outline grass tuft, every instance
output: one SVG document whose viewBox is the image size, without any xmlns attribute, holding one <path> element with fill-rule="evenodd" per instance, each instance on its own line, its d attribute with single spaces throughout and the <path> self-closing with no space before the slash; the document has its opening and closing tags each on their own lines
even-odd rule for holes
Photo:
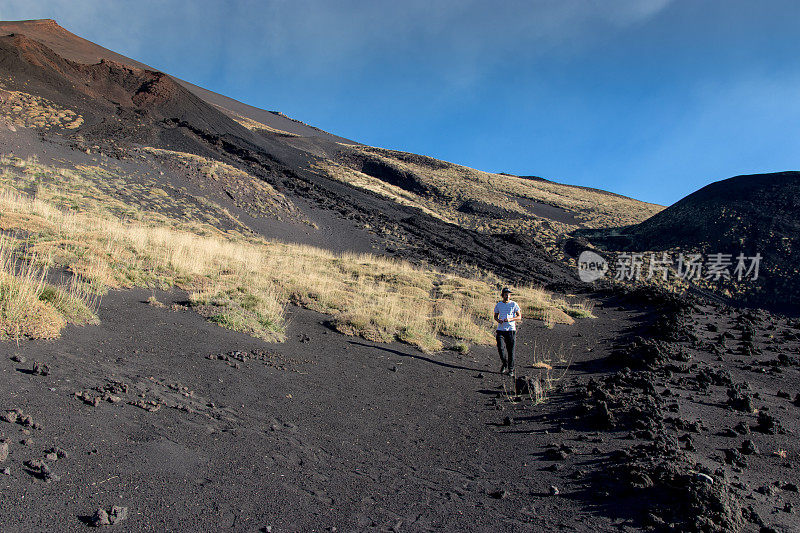
<svg viewBox="0 0 800 533">
<path fill-rule="evenodd" d="M 47 273 L 46 269 L 37 267 L 38 259 L 34 254 L 26 261 L 20 260 L 16 242 L 5 236 L 0 236 L 0 339 L 37 338 L 57 338 L 66 324 L 83 325 L 96 322 L 97 318 L 93 311 L 98 301 L 95 297 L 86 293 L 79 282 L 72 282 L 66 286 L 54 286 L 46 283 Z"/>
</svg>

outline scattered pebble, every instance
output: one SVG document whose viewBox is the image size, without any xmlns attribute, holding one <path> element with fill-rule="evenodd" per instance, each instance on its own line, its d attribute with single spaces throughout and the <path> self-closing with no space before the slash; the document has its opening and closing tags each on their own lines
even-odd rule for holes
<svg viewBox="0 0 800 533">
<path fill-rule="evenodd" d="M 149 400 L 139 399 L 141 400 L 132 401 L 128 402 L 129 404 L 140 408 L 145 410 L 149 412 L 154 412 L 158 411 L 161 407 L 160 403 L 154 400 Z"/>
<path fill-rule="evenodd" d="M 19 413 L 22 411 L 16 410 L 11 410 L 4 413 L 0 417 L 4 421 L 10 423 L 15 423 L 19 417 Z"/>
<path fill-rule="evenodd" d="M 770 496 L 774 494 L 775 490 L 771 485 L 764 485 L 755 490 L 759 493 L 768 496 Z"/>
<path fill-rule="evenodd" d="M 761 432 L 767 434 L 775 434 L 781 431 L 781 426 L 779 421 L 774 417 L 763 411 L 759 412 L 756 429 Z"/>
<path fill-rule="evenodd" d="M 37 477 L 49 483 L 59 481 L 60 477 L 54 474 L 50 466 L 40 459 L 36 459 L 32 460 L 24 461 L 24 465 L 30 469 Z"/>
<path fill-rule="evenodd" d="M 567 452 L 561 449 L 550 449 L 545 452 L 545 459 L 553 461 L 561 461 L 565 460 L 568 456 Z"/>
<path fill-rule="evenodd" d="M 82 401 L 86 404 L 95 407 L 99 405 L 101 401 L 101 398 L 92 394 L 88 391 L 80 391 L 73 394 L 78 399 Z"/>
<path fill-rule="evenodd" d="M 758 449 L 754 442 L 748 439 L 742 442 L 741 448 L 741 452 L 746 455 L 751 455 L 758 454 Z"/>
<path fill-rule="evenodd" d="M 40 362 L 34 362 L 32 372 L 36 375 L 42 376 L 46 376 L 50 374 L 50 368 L 47 364 Z"/>
<path fill-rule="evenodd" d="M 108 511 L 101 508 L 95 512 L 91 520 L 92 527 L 110 526 L 126 520 L 128 516 L 128 507 L 114 506 Z"/>
<path fill-rule="evenodd" d="M 263 363 L 267 366 L 280 370 L 298 372 L 300 371 L 291 367 L 292 365 L 299 364 L 313 364 L 314 362 L 310 360 L 298 360 L 292 359 L 278 352 L 268 352 L 261 350 L 254 350 L 249 352 L 237 351 L 233 351 L 222 354 L 210 354 L 205 357 L 209 360 L 218 360 L 223 361 L 229 366 L 235 368 L 241 368 L 241 365 L 251 359 L 257 360 Z"/>
<path fill-rule="evenodd" d="M 52 471 L 49 465 L 43 464 L 40 470 L 40 473 L 43 480 L 49 483 L 54 482 L 60 481 L 60 476 L 55 475 Z"/>
</svg>

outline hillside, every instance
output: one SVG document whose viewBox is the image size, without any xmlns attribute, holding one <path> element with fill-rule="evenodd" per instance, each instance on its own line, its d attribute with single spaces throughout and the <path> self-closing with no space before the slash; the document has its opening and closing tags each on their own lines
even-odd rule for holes
<svg viewBox="0 0 800 533">
<path fill-rule="evenodd" d="M 679 254 L 728 254 L 730 279 L 702 280 L 701 286 L 742 303 L 793 313 L 800 311 L 800 210 L 800 172 L 782 172 L 778 173 L 737 176 L 712 183 L 691 194 L 668 208 L 639 224 L 627 226 L 614 231 L 584 232 L 587 237 L 609 250 L 669 252 L 677 258 Z M 757 280 L 752 278 L 755 272 L 739 277 L 735 270 L 739 253 L 748 258 L 761 254 Z M 748 259 L 745 266 L 749 268 L 752 261 Z"/>
<path fill-rule="evenodd" d="M 507 261 L 492 262 L 491 254 L 484 254 L 483 249 L 508 250 L 500 254 L 518 261 L 524 255 L 537 264 L 534 268 L 506 269 L 501 274 L 510 278 L 564 286 L 566 272 L 557 273 L 548 263 L 561 254 L 556 243 L 560 236 L 579 226 L 603 227 L 641 221 L 661 207 L 605 193 L 550 182 L 481 172 L 421 156 L 364 147 L 279 115 L 236 102 L 175 78 L 176 85 L 188 90 L 175 92 L 176 102 L 169 103 L 175 111 L 150 109 L 148 113 L 157 123 L 142 124 L 125 118 L 123 109 L 113 109 L 117 123 L 90 121 L 77 134 L 105 149 L 119 153 L 123 139 L 226 161 L 281 188 L 285 186 L 327 212 L 331 211 L 378 231 L 383 250 L 397 250 L 444 266 L 455 261 L 420 243 L 420 239 L 443 241 L 436 249 L 451 249 L 458 260 L 483 268 L 503 268 Z M 24 34 L 25 38 L 44 45 L 37 53 L 59 55 L 63 61 L 75 61 L 65 69 L 58 65 L 58 71 L 97 69 L 96 63 L 132 66 L 131 72 L 156 72 L 151 68 L 71 34 L 50 20 L 0 23 L 0 32 Z M 47 97 L 65 107 L 85 106 L 85 114 L 91 115 L 92 107 L 85 98 L 81 104 L 68 100 L 69 92 L 61 90 L 66 84 L 82 87 L 73 80 L 58 80 L 58 74 L 50 73 L 48 78 L 25 88 L 34 95 Z M 414 175 L 412 181 L 427 182 L 426 188 L 396 191 L 398 172 Z M 498 222 L 498 213 L 515 213 L 512 224 Z M 15 71 L 28 72 L 26 65 L 8 66 Z M 106 101 L 117 102 L 116 96 L 104 95 Z M 46 75 L 36 69 L 29 71 L 39 77 Z M 111 138 L 117 143 L 114 147 L 107 146 Z M 494 204 L 504 204 L 498 212 Z M 416 166 L 410 167 L 412 156 Z"/>
<path fill-rule="evenodd" d="M 334 160 L 321 162 L 320 168 L 334 178 L 375 193 L 399 203 L 416 207 L 447 222 L 485 233 L 513 233 L 530 236 L 537 242 L 547 246 L 549 252 L 556 254 L 558 238 L 578 228 L 614 227 L 639 222 L 660 211 L 663 207 L 599 190 L 560 184 L 545 179 L 484 172 L 424 156 L 372 147 L 351 145 L 344 147 Z"/>
<path fill-rule="evenodd" d="M 103 59 L 144 70 L 155 71 L 156 69 L 136 60 L 107 49 L 72 33 L 58 25 L 56 21 L 49 19 L 13 21 L 0 21 L 0 35 L 21 34 L 46 46 L 64 58 L 83 64 L 97 64 Z M 265 111 L 213 92 L 180 79 L 174 78 L 177 83 L 183 86 L 202 100 L 212 105 L 219 106 L 229 113 L 243 116 L 277 130 L 312 137 L 322 137 L 333 141 L 352 142 L 346 139 L 333 135 L 275 112 Z"/>
<path fill-rule="evenodd" d="M 5 88 L 16 98 L 44 98 L 48 103 L 43 110 L 14 104 L 9 97 L 5 115 L 15 120 L 32 110 L 36 115 L 66 108 L 81 118 L 81 128 L 46 128 L 52 140 L 85 151 L 93 151 L 122 160 L 130 160 L 138 145 L 197 155 L 229 164 L 285 193 L 288 199 L 298 205 L 312 225 L 279 228 L 260 220 L 251 224 L 255 231 L 265 231 L 272 237 L 304 238 L 309 245 L 328 241 L 327 235 L 347 232 L 366 237 L 369 248 L 382 249 L 401 256 L 429 261 L 443 267 L 490 269 L 510 279 L 566 287 L 575 277 L 568 269 L 550 260 L 545 252 L 499 235 L 482 233 L 455 226 L 388 199 L 329 178 L 315 170 L 319 164 L 338 153 L 342 145 L 320 137 L 292 136 L 268 130 L 249 129 L 163 74 L 106 60 L 93 65 L 71 62 L 40 43 L 20 34 L 2 38 L 0 64 L 5 66 Z M 188 178 L 180 167 L 171 174 L 184 185 Z"/>
<path fill-rule="evenodd" d="M 202 315 L 225 326 L 269 340 L 284 339 L 285 320 L 280 309 L 290 302 L 333 315 L 337 330 L 375 340 L 404 340 L 426 351 L 443 347 L 442 335 L 458 343 L 487 343 L 484 310 L 497 287 L 514 279 L 525 282 L 531 313 L 548 324 L 573 322 L 572 316 L 591 314 L 564 299 L 550 298 L 531 282 L 562 289 L 574 285 L 574 275 L 532 239 L 477 230 L 316 172 L 328 159 L 357 148 L 315 135 L 307 137 L 276 130 L 242 115 L 233 115 L 203 100 L 166 74 L 105 58 L 91 65 L 62 57 L 43 42 L 15 33 L 0 37 L 0 64 L 3 70 L 0 110 L 8 128 L 3 135 L 5 173 L 3 181 L 9 193 L 33 194 L 47 204 L 45 213 L 76 206 L 116 228 L 116 216 L 147 221 L 132 233 L 149 233 L 149 226 L 181 229 L 182 233 L 143 244 L 120 229 L 94 233 L 95 226 L 76 219 L 66 226 L 78 232 L 57 233 L 61 222 L 44 222 L 23 197 L 11 199 L 1 227 L 11 237 L 9 258 L 23 252 L 33 258 L 46 257 L 98 291 L 143 285 L 178 286 L 191 292 L 190 305 Z M 292 286 L 291 276 L 281 281 L 274 259 L 258 268 L 241 264 L 239 248 L 187 266 L 176 257 L 164 264 L 149 258 L 167 250 L 172 242 L 202 248 L 201 240 L 219 234 L 216 238 L 242 240 L 271 258 L 278 246 L 303 265 L 300 286 Z M 18 30 L 32 29 L 83 60 L 98 50 L 86 41 L 75 39 L 51 21 L 23 23 Z M 397 265 L 385 259 L 364 259 L 346 254 L 389 251 L 404 262 Z M 356 306 L 354 298 L 365 298 L 372 292 L 390 308 Z M 408 260 L 431 260 L 418 271 L 403 264 Z M 119 250 L 96 252 L 131 240 Z M 84 243 L 66 246 L 52 243 L 54 231 L 58 242 Z M 452 309 L 444 302 L 455 298 L 461 302 Z M 214 250 L 223 246 L 213 239 L 206 244 Z M 35 319 L 24 331 L 38 331 Z M 119 272 L 126 260 L 136 265 Z M 24 247 L 17 233 L 25 233 Z"/>
</svg>

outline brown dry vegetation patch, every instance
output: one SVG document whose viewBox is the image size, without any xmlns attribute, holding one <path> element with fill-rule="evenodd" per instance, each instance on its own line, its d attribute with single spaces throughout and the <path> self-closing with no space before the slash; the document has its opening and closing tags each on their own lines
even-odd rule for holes
<svg viewBox="0 0 800 533">
<path fill-rule="evenodd" d="M 0 89 L 0 115 L 7 120 L 9 124 L 19 127 L 46 129 L 54 128 L 77 129 L 84 123 L 83 117 L 72 110 L 64 108 L 44 98 L 19 91 Z"/>
<path fill-rule="evenodd" d="M 73 279 L 58 286 L 51 285 L 46 281 L 48 260 L 43 260 L 34 253 L 26 253 L 22 242 L 4 235 L 0 239 L 0 339 L 39 338 L 58 338 L 63 327 L 69 323 L 80 325 L 97 322 L 94 311 L 98 299 L 87 290 L 85 286 L 78 281 Z"/>
<path fill-rule="evenodd" d="M 171 168 L 175 168 L 201 189 L 211 194 L 226 195 L 232 200 L 236 206 L 257 217 L 270 217 L 280 220 L 291 220 L 308 222 L 289 199 L 265 181 L 231 165 L 193 154 L 149 147 L 144 147 L 143 151 L 153 155 L 161 162 Z"/>
</svg>

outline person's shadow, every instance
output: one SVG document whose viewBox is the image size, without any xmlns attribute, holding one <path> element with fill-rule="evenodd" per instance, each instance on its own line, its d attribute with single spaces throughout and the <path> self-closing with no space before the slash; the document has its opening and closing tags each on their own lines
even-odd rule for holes
<svg viewBox="0 0 800 533">
<path fill-rule="evenodd" d="M 400 351 L 385 347 L 368 344 L 356 341 L 347 341 L 351 344 L 376 349 L 385 351 L 403 357 L 421 360 L 433 364 L 447 368 L 470 371 L 475 372 L 494 373 L 483 368 L 477 368 L 453 364 L 440 361 L 421 355 L 406 353 Z"/>
</svg>

